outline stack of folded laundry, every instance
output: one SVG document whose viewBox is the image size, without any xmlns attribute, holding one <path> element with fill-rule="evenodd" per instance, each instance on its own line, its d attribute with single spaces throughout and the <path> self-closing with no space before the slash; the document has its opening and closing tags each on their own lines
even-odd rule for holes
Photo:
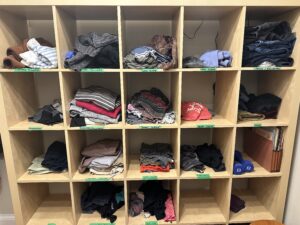
<svg viewBox="0 0 300 225">
<path fill-rule="evenodd" d="M 205 168 L 204 164 L 200 161 L 199 160 L 197 155 L 195 151 L 196 151 L 196 146 L 190 145 L 182 145 L 181 148 L 181 168 L 185 171 L 195 171 L 201 173 L 203 173 L 205 169 Z"/>
<path fill-rule="evenodd" d="M 228 51 L 214 50 L 212 51 L 208 51 L 199 56 L 189 56 L 184 58 L 183 61 L 183 67 L 186 68 L 197 68 L 216 67 L 230 67 L 232 62 L 232 56 L 230 52 Z"/>
<path fill-rule="evenodd" d="M 246 89 L 242 84 L 240 88 L 239 101 L 239 107 L 238 120 L 241 121 L 262 120 L 266 118 L 269 119 L 271 118 L 276 119 L 281 103 L 281 98 L 270 93 L 268 93 L 262 94 L 257 96 L 253 94 L 248 94 L 247 90 Z"/>
<path fill-rule="evenodd" d="M 16 46 L 11 47 L 7 49 L 6 54 L 7 55 L 3 60 L 3 64 L 5 68 L 26 68 L 24 67 L 33 68 L 57 68 L 58 64 L 57 61 L 57 57 L 56 48 L 50 43 L 46 40 L 40 37 L 41 38 L 36 38 L 26 39 Z"/>
<path fill-rule="evenodd" d="M 147 68 L 158 68 L 167 69 L 174 68 L 177 64 L 177 49 L 176 38 L 170 36 L 160 35 L 156 35 L 152 37 L 151 42 L 148 46 L 144 46 L 138 47 L 132 50 L 124 59 L 124 68 L 134 68 L 138 69 Z"/>
<path fill-rule="evenodd" d="M 96 142 L 84 148 L 81 153 L 83 157 L 79 166 L 79 172 L 84 174 L 88 169 L 90 173 L 97 175 L 107 175 L 113 177 L 123 172 L 122 142 L 118 140 L 108 139 L 104 139 Z"/>
<path fill-rule="evenodd" d="M 103 182 L 97 183 L 97 182 L 91 184 L 81 196 L 81 206 L 82 212 L 87 214 L 91 214 L 96 211 L 100 213 L 101 217 L 109 220 L 112 225 L 117 220 L 117 216 L 113 214 L 124 205 L 124 196 L 123 187 L 117 186 L 110 182 Z"/>
<path fill-rule="evenodd" d="M 90 33 L 78 36 L 75 40 L 75 50 L 67 52 L 64 63 L 66 68 L 69 68 L 76 71 L 79 71 L 84 68 L 119 68 L 118 36 L 106 33 L 100 35 L 94 32 L 90 32 Z"/>
<path fill-rule="evenodd" d="M 48 147 L 47 152 L 43 155 L 37 157 L 33 160 L 31 165 L 28 169 L 28 173 L 31 174 L 42 174 L 53 173 L 64 172 L 66 171 L 68 167 L 67 158 L 66 147 L 64 143 L 57 141 L 55 141 Z"/>
<path fill-rule="evenodd" d="M 175 111 L 171 110 L 169 99 L 157 88 L 152 88 L 149 90 L 143 90 L 139 92 L 134 94 L 132 98 L 131 98 L 127 107 L 127 123 L 132 124 L 154 123 L 169 124 L 175 123 L 176 116 Z"/>
<path fill-rule="evenodd" d="M 130 193 L 129 206 L 129 215 L 133 217 L 140 215 L 144 210 L 144 217 L 147 218 L 151 216 L 155 216 L 157 220 L 162 220 L 162 219 L 166 222 L 171 222 L 176 221 L 175 209 L 174 206 L 172 196 L 170 191 L 163 188 L 161 181 L 149 181 L 144 183 L 143 183 L 139 189 L 139 192 L 134 192 Z"/>
<path fill-rule="evenodd" d="M 121 108 L 120 95 L 112 91 L 102 87 L 98 86 L 89 86 L 91 87 L 79 89 L 76 93 L 75 97 L 70 104 L 70 117 L 72 118 L 71 123 L 71 127 L 89 125 L 97 123 L 106 124 L 115 124 L 119 122 L 121 114 Z"/>
<path fill-rule="evenodd" d="M 174 162 L 172 150 L 172 146 L 170 144 L 162 143 L 148 144 L 142 143 L 140 151 L 140 171 L 143 172 L 168 172 L 171 170 L 169 169 L 174 169 Z"/>
<path fill-rule="evenodd" d="M 204 105 L 197 102 L 193 102 L 192 101 L 188 102 L 182 102 L 181 109 L 181 114 L 182 120 L 189 121 L 205 120 L 209 120 L 212 118 L 212 114 L 210 112 Z"/>
<path fill-rule="evenodd" d="M 63 118 L 61 104 L 60 100 L 54 100 L 54 102 L 50 105 L 46 105 L 44 106 L 40 109 L 32 116 L 28 117 L 28 120 L 34 122 L 43 124 L 48 125 L 52 125 L 63 122 Z"/>
<path fill-rule="evenodd" d="M 257 26 L 249 26 L 245 28 L 244 46 L 243 57 L 243 66 L 268 66 L 266 67 L 275 66 L 292 66 L 294 61 L 291 57 L 290 57 L 293 51 L 296 40 L 296 35 L 292 31 L 290 26 L 288 22 L 284 21 L 276 21 L 272 22 L 267 22 Z"/>
</svg>

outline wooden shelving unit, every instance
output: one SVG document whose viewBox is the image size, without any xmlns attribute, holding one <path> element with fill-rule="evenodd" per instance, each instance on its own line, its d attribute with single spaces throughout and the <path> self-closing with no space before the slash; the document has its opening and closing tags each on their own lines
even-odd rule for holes
<svg viewBox="0 0 300 225">
<path fill-rule="evenodd" d="M 125 204 L 116 214 L 118 218 L 116 225 L 170 224 L 162 221 L 156 221 L 154 217 L 146 219 L 141 215 L 134 218 L 128 216 L 128 194 L 138 189 L 142 181 L 150 178 L 162 180 L 164 185 L 172 191 L 178 224 L 220 224 L 225 225 L 262 219 L 275 219 L 282 221 L 289 176 L 298 111 L 300 82 L 300 65 L 299 61 L 300 47 L 298 40 L 292 56 L 295 62 L 293 67 L 262 69 L 242 66 L 243 37 L 245 24 L 256 24 L 272 20 L 287 20 L 300 40 L 300 3 L 296 0 L 277 1 L 241 0 L 226 1 L 222 0 L 206 1 L 187 0 L 155 1 L 119 0 L 111 2 L 100 0 L 49 1 L 23 0 L 15 2 L 0 0 L 0 58 L 5 56 L 6 48 L 14 45 L 28 37 L 43 37 L 56 45 L 59 63 L 58 69 L 19 71 L 0 68 L 0 85 L 1 133 L 17 225 L 77 225 L 110 224 L 97 214 L 86 215 L 81 212 L 80 197 L 89 182 L 99 182 L 108 181 L 124 186 Z M 232 173 L 235 147 L 242 151 L 242 130 L 251 127 L 269 127 L 284 126 L 284 154 L 280 173 L 271 173 L 255 163 L 255 172 L 238 176 Z M 118 124 L 70 128 L 69 104 L 77 89 L 92 84 L 101 85 L 121 94 L 123 121 Z M 114 33 L 119 37 L 120 69 L 104 69 L 87 72 L 74 72 L 63 67 L 64 56 L 67 50 L 73 49 L 74 37 L 90 31 Z M 147 43 L 154 34 L 167 34 L 177 37 L 179 66 L 168 71 L 127 69 L 122 67 L 122 59 L 132 48 Z M 177 115 L 176 123 L 168 125 L 162 124 L 129 125 L 124 122 L 127 101 L 136 91 L 156 87 L 162 90 L 172 102 Z M 83 147 L 97 140 L 108 137 L 121 139 L 123 144 L 124 172 L 111 180 L 106 177 L 79 173 L 80 152 Z M 237 122 L 238 102 L 240 84 L 245 85 L 250 92 L 257 94 L 269 92 L 282 97 L 282 103 L 277 119 L 249 122 Z M 206 142 L 216 144 L 222 151 L 226 168 L 225 172 L 215 172 L 208 167 L 203 174 L 181 171 L 180 166 L 180 145 L 185 144 L 202 144 Z M 142 142 L 150 143 L 163 142 L 172 144 L 176 167 L 168 173 L 142 174 L 139 170 L 139 149 Z M 32 159 L 42 153 L 55 139 L 66 142 L 69 168 L 65 173 L 34 176 L 26 173 Z M 203 69 L 190 69 L 182 68 L 182 57 L 217 48 L 231 51 L 233 58 L 233 64 L 231 68 Z M 27 117 L 32 114 L 40 107 L 58 98 L 62 100 L 64 122 L 53 126 L 47 126 L 26 121 Z M 213 109 L 216 114 L 212 120 L 191 122 L 181 121 L 181 101 L 198 100 Z M 229 210 L 231 193 L 237 194 L 246 201 L 246 209 L 233 215 Z M 185 33 L 192 34 L 200 23 L 203 23 L 198 36 L 191 40 L 185 37 Z M 215 95 L 212 87 L 215 82 Z"/>
</svg>

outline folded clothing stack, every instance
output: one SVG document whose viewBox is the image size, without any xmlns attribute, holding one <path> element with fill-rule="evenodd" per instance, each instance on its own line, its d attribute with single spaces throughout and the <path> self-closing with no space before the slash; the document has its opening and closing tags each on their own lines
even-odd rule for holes
<svg viewBox="0 0 300 225">
<path fill-rule="evenodd" d="M 28 169 L 28 173 L 31 174 L 41 174 L 54 173 L 63 172 L 67 170 L 68 166 L 67 160 L 66 147 L 64 143 L 58 141 L 54 141 L 48 148 L 47 151 L 44 156 L 42 155 L 37 157 L 33 160 L 31 165 Z"/>
<path fill-rule="evenodd" d="M 237 196 L 233 194 L 231 196 L 230 206 L 230 210 L 235 213 L 236 213 L 245 208 L 246 207 L 245 203 L 246 202 Z"/>
<path fill-rule="evenodd" d="M 90 214 L 96 211 L 100 213 L 101 217 L 110 220 L 110 223 L 114 223 L 118 218 L 113 214 L 124 205 L 124 196 L 123 187 L 117 186 L 109 182 L 97 182 L 91 184 L 81 196 L 81 206 L 82 212 Z"/>
<path fill-rule="evenodd" d="M 204 164 L 200 161 L 199 160 L 197 155 L 195 151 L 197 150 L 196 146 L 190 145 L 182 145 L 181 148 L 181 168 L 185 171 L 195 171 L 201 173 L 203 173 L 205 169 L 205 168 Z"/>
<path fill-rule="evenodd" d="M 190 101 L 188 102 L 182 102 L 181 107 L 181 116 L 183 120 L 190 121 L 205 120 L 209 120 L 212 118 L 212 114 L 210 112 L 204 105 L 197 102 Z"/>
<path fill-rule="evenodd" d="M 78 36 L 75 40 L 75 51 L 70 51 L 66 54 L 64 63 L 66 68 L 69 68 L 76 71 L 79 71 L 84 68 L 119 68 L 118 36 L 106 33 L 100 35 L 94 32 L 90 32 L 90 33 Z"/>
<path fill-rule="evenodd" d="M 183 61 L 183 67 L 186 68 L 192 68 L 221 67 L 230 67 L 232 62 L 232 56 L 230 52 L 229 51 L 213 50 L 212 51 L 208 51 L 199 56 L 189 56 L 184 58 Z"/>
<path fill-rule="evenodd" d="M 263 65 L 272 66 L 292 66 L 294 61 L 290 56 L 292 54 L 296 40 L 296 35 L 292 31 L 288 22 L 284 21 L 277 21 L 273 22 L 269 22 L 256 26 L 249 26 L 245 28 L 244 46 L 243 57 L 243 66 L 265 66 Z"/>
<path fill-rule="evenodd" d="M 143 172 L 168 172 L 171 170 L 169 169 L 174 169 L 174 162 L 172 150 L 172 146 L 171 145 L 166 143 L 162 143 L 148 144 L 142 143 L 140 151 L 140 171 Z"/>
<path fill-rule="evenodd" d="M 43 124 L 48 125 L 52 125 L 63 122 L 63 118 L 61 105 L 60 100 L 54 100 L 53 104 L 44 106 L 40 109 L 32 116 L 28 117 L 28 120 L 34 122 Z"/>
<path fill-rule="evenodd" d="M 107 175 L 112 177 L 119 174 L 123 172 L 122 144 L 120 140 L 107 139 L 103 139 L 96 142 L 84 148 L 81 153 L 83 157 L 79 166 L 79 172 L 82 173 L 86 172 L 88 169 L 92 174 L 101 175 Z"/>
<path fill-rule="evenodd" d="M 281 98 L 270 93 L 267 93 L 256 96 L 253 94 L 248 94 L 247 90 L 246 89 L 242 84 L 240 88 L 239 101 L 239 110 L 238 119 L 241 121 L 262 120 L 266 118 L 271 118 L 276 119 L 281 103 Z"/>
<path fill-rule="evenodd" d="M 163 220 L 167 222 L 171 222 L 176 221 L 176 218 L 172 196 L 169 190 L 164 189 L 160 181 L 149 181 L 144 183 L 143 183 L 139 189 L 139 192 L 135 193 L 130 193 L 129 206 L 129 213 L 132 217 L 140 215 L 143 210 L 145 218 L 148 213 L 152 216 L 155 216 L 157 220 Z"/>
<path fill-rule="evenodd" d="M 147 68 L 158 68 L 167 69 L 174 68 L 177 64 L 177 47 L 176 38 L 170 36 L 160 35 L 156 35 L 152 37 L 151 42 L 149 46 L 144 46 L 138 47 L 132 50 L 124 59 L 124 68 L 134 68 L 138 69 Z"/>
<path fill-rule="evenodd" d="M 70 104 L 70 117 L 72 118 L 71 123 L 71 127 L 88 125 L 96 123 L 107 124 L 115 124 L 119 122 L 121 113 L 121 108 L 120 95 L 112 91 L 102 87 L 98 86 L 92 86 L 80 89 L 76 92 L 75 97 Z"/>
<path fill-rule="evenodd" d="M 169 100 L 159 89 L 155 88 L 151 88 L 150 90 L 143 90 L 139 92 L 134 94 L 132 98 L 131 98 L 127 107 L 127 123 L 132 124 L 152 123 L 171 124 L 175 122 L 176 115 L 174 111 L 170 109 L 170 104 Z"/>
<path fill-rule="evenodd" d="M 7 49 L 6 54 L 7 55 L 3 60 L 3 64 L 5 68 L 26 68 L 24 67 L 33 68 L 57 68 L 58 65 L 57 58 L 56 48 L 50 43 L 46 40 L 42 38 L 33 38 L 29 39 L 22 40 L 22 43 Z"/>
</svg>

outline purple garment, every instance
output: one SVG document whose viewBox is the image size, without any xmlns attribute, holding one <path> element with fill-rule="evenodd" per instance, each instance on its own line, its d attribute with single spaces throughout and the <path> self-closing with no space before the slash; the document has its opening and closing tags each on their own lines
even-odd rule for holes
<svg viewBox="0 0 300 225">
<path fill-rule="evenodd" d="M 204 67 L 229 67 L 231 66 L 232 58 L 231 54 L 229 51 L 213 50 L 214 51 L 210 51 L 206 52 L 200 56 L 200 60 L 203 64 Z"/>
</svg>

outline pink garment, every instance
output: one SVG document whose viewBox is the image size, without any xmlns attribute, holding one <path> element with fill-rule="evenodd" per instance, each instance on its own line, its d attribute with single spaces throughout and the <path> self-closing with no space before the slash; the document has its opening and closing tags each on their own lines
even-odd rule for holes
<svg viewBox="0 0 300 225">
<path fill-rule="evenodd" d="M 168 194 L 168 197 L 165 203 L 165 216 L 164 220 L 165 222 L 169 222 L 176 221 L 175 211 L 173 203 L 171 194 Z"/>
<path fill-rule="evenodd" d="M 114 111 L 109 111 L 97 105 L 90 103 L 76 100 L 76 106 L 78 106 L 88 110 L 94 112 L 98 114 L 106 115 L 107 116 L 116 119 L 121 110 L 121 106 L 117 107 Z"/>
</svg>

